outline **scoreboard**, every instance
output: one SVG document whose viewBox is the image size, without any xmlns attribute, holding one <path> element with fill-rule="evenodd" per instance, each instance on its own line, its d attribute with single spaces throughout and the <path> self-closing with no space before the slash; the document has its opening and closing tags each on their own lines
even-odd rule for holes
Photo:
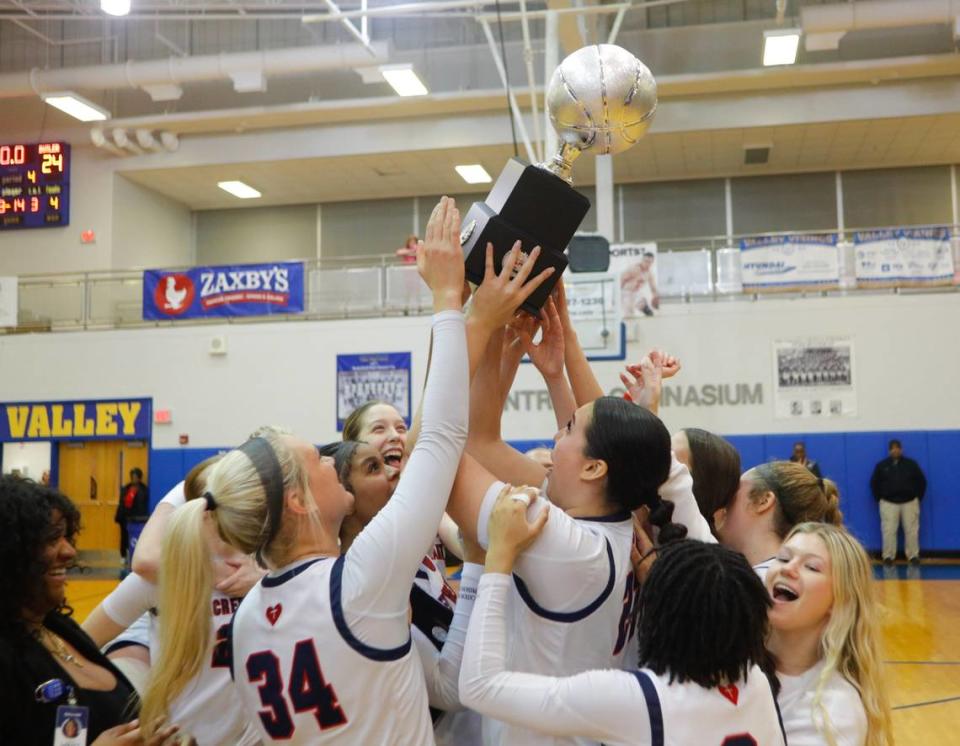
<svg viewBox="0 0 960 746">
<path fill-rule="evenodd" d="M 0 230 L 45 227 L 65 226 L 69 224 L 70 145 L 62 142 L 0 144 Z"/>
</svg>

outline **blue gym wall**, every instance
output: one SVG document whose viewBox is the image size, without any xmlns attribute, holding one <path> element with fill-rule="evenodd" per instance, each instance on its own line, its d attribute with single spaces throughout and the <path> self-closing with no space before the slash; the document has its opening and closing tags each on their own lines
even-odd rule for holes
<svg viewBox="0 0 960 746">
<path fill-rule="evenodd" d="M 886 456 L 889 439 L 901 439 L 905 454 L 919 463 L 928 480 L 926 496 L 922 502 L 920 539 L 922 551 L 951 552 L 960 551 L 960 430 L 932 430 L 928 431 L 898 431 L 835 433 L 808 433 L 728 436 L 728 440 L 739 450 L 744 470 L 760 463 L 788 458 L 797 439 L 805 442 L 808 455 L 819 463 L 822 473 L 837 484 L 841 495 L 841 506 L 847 527 L 870 550 L 880 550 L 881 538 L 878 509 L 870 491 L 869 481 L 876 463 Z M 526 440 L 512 443 L 522 450 L 553 443 L 545 440 Z"/>
</svg>

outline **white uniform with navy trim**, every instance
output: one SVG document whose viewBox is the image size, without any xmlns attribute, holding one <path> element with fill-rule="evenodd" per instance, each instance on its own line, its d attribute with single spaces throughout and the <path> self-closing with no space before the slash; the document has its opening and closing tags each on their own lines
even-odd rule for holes
<svg viewBox="0 0 960 746">
<path fill-rule="evenodd" d="M 339 558 L 308 558 L 265 577 L 246 597 L 235 615 L 232 637 L 234 680 L 244 707 L 255 719 L 265 743 L 306 744 L 346 743 L 367 746 L 421 746 L 435 743 L 420 658 L 412 650 L 408 615 L 410 591 L 419 564 L 434 542 L 466 440 L 468 415 L 468 366 L 463 314 L 449 310 L 433 317 L 434 360 L 423 399 L 421 433 L 392 498 Z"/>
<path fill-rule="evenodd" d="M 511 632 L 507 653 L 513 670 L 567 677 L 590 669 L 623 668 L 634 632 L 637 589 L 630 560 L 633 532 L 632 518 L 628 512 L 597 519 L 573 518 L 554 506 L 541 535 L 517 560 L 506 611 Z M 563 746 L 595 744 L 590 738 L 552 738 L 487 717 L 483 724 L 483 742 L 489 746 Z M 504 483 L 496 482 L 488 490 L 479 513 L 478 534 L 481 545 L 487 546 L 487 525 L 494 503 Z M 531 519 L 546 506 L 541 498 L 528 509 Z"/>
<path fill-rule="evenodd" d="M 536 729 L 546 741 L 530 739 L 526 743 L 566 743 L 569 737 L 578 736 L 611 746 L 784 746 L 785 742 L 772 691 L 765 675 L 757 666 L 751 668 L 745 680 L 724 689 L 707 689 L 692 683 L 669 683 L 669 676 L 659 676 L 650 671 L 594 670 L 563 678 L 519 672 L 511 659 L 509 672 L 506 668 L 508 639 L 507 630 L 513 583 L 511 578 L 502 574 L 488 574 L 482 577 L 468 635 L 459 688 L 465 705 L 519 727 Z"/>
<path fill-rule="evenodd" d="M 190 681 L 170 706 L 170 721 L 195 738 L 199 746 L 218 746 L 229 743 L 233 746 L 251 746 L 259 741 L 258 735 L 235 695 L 230 681 L 229 650 L 226 640 L 226 631 L 240 602 L 214 590 L 211 595 L 211 633 L 203 664 L 197 676 Z M 135 574 L 131 574 L 103 601 L 103 611 L 116 623 L 122 626 L 131 624 L 142 614 L 157 604 L 157 586 Z M 152 633 L 150 643 L 151 658 L 155 661 L 163 654 L 158 645 L 159 636 Z M 161 610 L 157 621 L 162 624 Z"/>
</svg>

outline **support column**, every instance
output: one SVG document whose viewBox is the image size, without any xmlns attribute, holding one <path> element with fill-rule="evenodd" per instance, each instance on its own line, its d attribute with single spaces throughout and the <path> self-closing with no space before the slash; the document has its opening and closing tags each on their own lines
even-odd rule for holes
<svg viewBox="0 0 960 746">
<path fill-rule="evenodd" d="M 612 155 L 600 155 L 595 158 L 596 166 L 596 199 L 597 231 L 613 243 L 617 240 L 614 230 L 614 215 L 615 205 L 614 201 L 613 166 Z"/>
<path fill-rule="evenodd" d="M 559 19 L 556 11 L 548 11 L 545 18 L 544 57 L 544 89 L 545 93 L 544 108 L 545 127 L 544 148 L 543 152 L 545 161 L 549 162 L 558 150 L 558 138 L 551 122 L 547 107 L 546 94 L 552 75 L 559 63 L 559 40 L 558 35 Z"/>
</svg>

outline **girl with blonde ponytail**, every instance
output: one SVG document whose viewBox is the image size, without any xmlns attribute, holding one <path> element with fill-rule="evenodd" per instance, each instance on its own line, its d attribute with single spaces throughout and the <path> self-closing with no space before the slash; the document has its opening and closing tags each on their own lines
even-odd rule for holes
<svg viewBox="0 0 960 746">
<path fill-rule="evenodd" d="M 882 677 L 879 644 L 879 608 L 874 596 L 874 585 L 868 557 L 858 542 L 842 528 L 822 523 L 803 523 L 792 528 L 767 574 L 767 587 L 774 602 L 770 614 L 771 632 L 767 646 L 776 661 L 781 690 L 778 698 L 788 742 L 792 746 L 893 746 L 889 705 Z"/>
<path fill-rule="evenodd" d="M 142 730 L 151 735 L 154 723 L 165 721 L 177 723 L 185 737 L 192 737 L 199 746 L 225 745 L 252 746 L 260 740 L 231 687 L 227 630 L 240 600 L 215 589 L 215 583 L 242 566 L 248 559 L 220 539 L 210 515 L 208 499 L 188 494 L 187 502 L 170 513 L 162 541 L 157 586 L 133 573 L 90 615 L 88 632 L 96 639 L 114 634 L 149 609 L 155 616 L 151 639 L 152 666 L 142 698 L 141 712 Z M 197 477 L 197 491 L 202 490 L 208 469 Z"/>
</svg>

